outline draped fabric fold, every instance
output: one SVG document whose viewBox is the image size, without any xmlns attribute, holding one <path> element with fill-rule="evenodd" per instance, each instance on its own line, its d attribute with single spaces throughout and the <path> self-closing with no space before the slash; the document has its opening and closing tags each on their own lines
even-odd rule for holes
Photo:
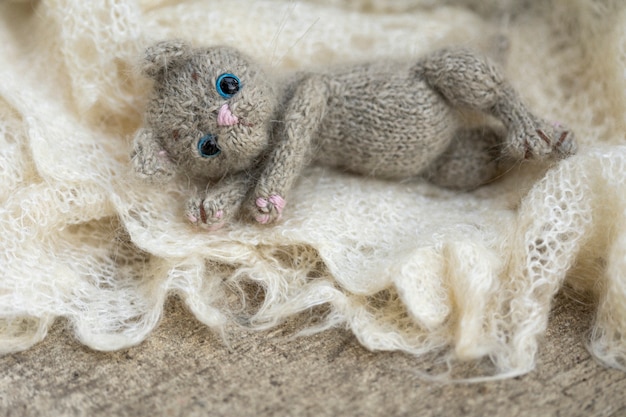
<svg viewBox="0 0 626 417">
<path fill-rule="evenodd" d="M 419 355 L 441 352 L 449 361 L 489 359 L 494 367 L 487 375 L 504 377 L 531 371 L 555 294 L 564 287 L 597 305 L 597 314 L 588 341 L 591 352 L 606 365 L 626 369 L 626 334 L 626 8 L 618 1 L 552 0 L 533 7 L 522 1 L 497 2 L 451 1 L 436 7 L 426 0 L 345 2 L 326 0 L 294 2 L 286 0 L 263 1 L 81 0 L 33 0 L 0 3 L 0 353 L 24 350 L 43 339 L 56 317 L 68 318 L 78 339 L 96 350 L 115 350 L 142 342 L 158 323 L 166 297 L 177 293 L 199 320 L 218 331 L 233 322 L 264 330 L 313 307 L 325 306 L 313 331 L 346 325 L 369 350 L 400 350 Z M 129 169 L 130 137 L 140 126 L 149 83 L 135 70 L 140 53 L 149 42 L 174 36 L 199 45 L 230 44 L 253 56 L 274 73 L 329 67 L 355 61 L 414 57 L 443 45 L 464 44 L 495 55 L 498 42 L 506 39 L 505 73 L 536 114 L 571 125 L 580 141 L 579 154 L 549 166 L 529 162 L 516 167 L 503 178 L 470 194 L 443 190 L 422 181 L 390 182 L 356 176 L 311 166 L 297 184 L 282 222 L 269 228 L 241 222 L 211 233 L 192 228 L 183 215 L 187 190 L 179 183 L 156 188 L 135 179 Z"/>
</svg>

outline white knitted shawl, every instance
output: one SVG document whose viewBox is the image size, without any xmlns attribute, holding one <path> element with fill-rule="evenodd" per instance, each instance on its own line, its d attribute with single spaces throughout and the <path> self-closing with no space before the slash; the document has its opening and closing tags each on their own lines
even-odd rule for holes
<svg viewBox="0 0 626 417">
<path fill-rule="evenodd" d="M 598 307 L 589 342 L 591 353 L 608 365 L 625 368 L 626 351 L 626 148 L 624 115 L 626 108 L 626 15 L 619 1 L 551 0 L 527 10 L 523 1 L 448 1 L 449 7 L 426 0 L 299 1 L 35 0 L 0 3 L 0 352 L 24 350 L 42 339 L 56 318 L 67 317 L 78 339 L 96 350 L 115 350 L 142 342 L 159 321 L 167 295 L 177 293 L 197 318 L 218 331 L 234 321 L 258 328 L 273 326 L 295 314 L 314 308 L 321 315 L 311 331 L 339 325 L 348 327 L 369 350 L 402 350 L 418 355 L 437 352 L 449 361 L 488 358 L 494 367 L 485 375 L 510 376 L 531 370 L 555 293 L 565 286 L 571 294 Z M 498 35 L 505 35 L 510 45 L 504 71 L 529 105 L 540 116 L 570 125 L 579 137 L 580 154 L 551 167 L 524 163 L 501 180 L 472 193 L 452 193 L 418 181 L 398 183 L 363 178 L 316 167 L 308 169 L 291 195 L 285 219 L 273 228 L 241 223 L 211 234 L 191 227 L 183 217 L 184 186 L 152 187 L 133 179 L 129 167 L 130 137 L 141 124 L 148 84 L 134 69 L 144 47 L 154 41 L 177 36 L 199 45 L 230 44 L 243 50 L 274 71 L 314 68 L 347 62 L 416 56 L 446 44 L 464 44 L 488 50 Z"/>
</svg>

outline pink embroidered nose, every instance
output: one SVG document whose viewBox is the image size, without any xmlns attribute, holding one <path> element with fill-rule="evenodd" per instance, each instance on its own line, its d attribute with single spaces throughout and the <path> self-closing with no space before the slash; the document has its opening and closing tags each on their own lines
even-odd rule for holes
<svg viewBox="0 0 626 417">
<path fill-rule="evenodd" d="M 239 119 L 232 113 L 227 102 L 221 106 L 218 113 L 217 120 L 218 126 L 231 126 L 235 125 L 239 123 Z"/>
</svg>

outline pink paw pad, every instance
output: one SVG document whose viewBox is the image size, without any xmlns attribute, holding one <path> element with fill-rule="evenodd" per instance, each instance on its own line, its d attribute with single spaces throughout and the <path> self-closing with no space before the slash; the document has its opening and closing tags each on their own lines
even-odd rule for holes
<svg viewBox="0 0 626 417">
<path fill-rule="evenodd" d="M 270 204 L 271 204 L 278 214 L 276 218 L 279 219 L 286 204 L 286 202 L 281 196 L 277 195 L 272 195 L 268 198 L 259 197 L 255 200 L 255 204 L 259 210 L 261 212 L 254 217 L 258 222 L 262 224 L 266 224 L 270 222 L 271 218 L 270 213 L 269 215 L 271 209 Z"/>
<path fill-rule="evenodd" d="M 269 223 L 270 218 L 269 214 L 260 214 L 255 216 L 255 220 L 259 223 L 261 224 L 265 224 Z"/>
</svg>

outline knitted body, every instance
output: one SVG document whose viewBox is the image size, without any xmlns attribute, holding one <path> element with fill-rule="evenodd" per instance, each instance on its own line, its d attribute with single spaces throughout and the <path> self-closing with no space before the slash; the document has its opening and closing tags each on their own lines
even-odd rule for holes
<svg viewBox="0 0 626 417">
<path fill-rule="evenodd" d="M 299 74 L 279 92 L 253 62 L 235 50 L 225 47 L 193 49 L 180 41 L 158 43 L 147 50 L 143 72 L 155 80 L 154 91 L 146 112 L 146 126 L 136 134 L 132 161 L 136 171 L 141 177 L 154 181 L 166 180 L 178 174 L 191 180 L 199 188 L 187 203 L 187 218 L 193 223 L 209 229 L 219 228 L 239 213 L 265 224 L 280 219 L 290 189 L 304 167 L 313 161 L 370 176 L 399 179 L 422 176 L 439 185 L 462 189 L 476 188 L 501 174 L 503 161 L 567 157 L 576 151 L 573 135 L 559 125 L 550 125 L 530 112 L 493 64 L 486 59 L 464 50 L 441 50 L 409 63 L 379 63 L 354 66 L 326 74 Z M 458 114 L 463 108 L 483 112 L 499 120 L 505 128 L 486 126 L 468 128 Z"/>
</svg>

